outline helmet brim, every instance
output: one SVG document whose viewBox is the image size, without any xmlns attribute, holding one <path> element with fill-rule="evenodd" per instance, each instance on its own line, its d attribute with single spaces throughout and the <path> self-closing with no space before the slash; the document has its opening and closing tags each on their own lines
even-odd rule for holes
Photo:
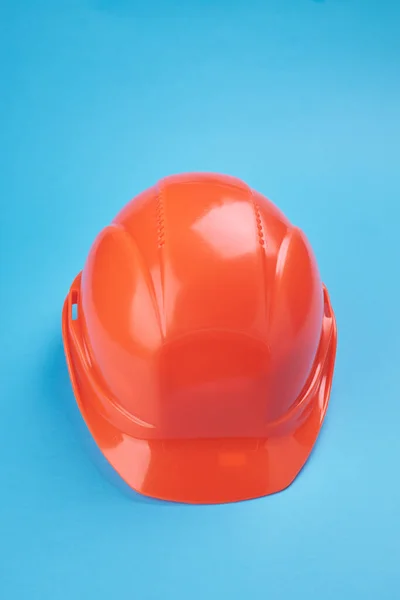
<svg viewBox="0 0 400 600">
<path fill-rule="evenodd" d="M 137 439 L 115 428 L 96 408 L 92 401 L 94 392 L 86 378 L 78 357 L 74 355 L 68 318 L 68 304 L 66 300 L 63 312 L 63 340 L 68 367 L 75 397 L 83 418 L 101 452 L 129 487 L 143 495 L 164 500 L 196 504 L 210 504 L 231 502 L 252 499 L 282 491 L 292 483 L 306 462 L 316 441 L 326 413 L 330 394 L 336 350 L 336 326 L 333 312 L 329 316 L 330 330 L 317 385 L 313 385 L 313 394 L 309 401 L 307 415 L 300 424 L 288 433 L 263 439 L 247 438 L 159 440 Z"/>
</svg>

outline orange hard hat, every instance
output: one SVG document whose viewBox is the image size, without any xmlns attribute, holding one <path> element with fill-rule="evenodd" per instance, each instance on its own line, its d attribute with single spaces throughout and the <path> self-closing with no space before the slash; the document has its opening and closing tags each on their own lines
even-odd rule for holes
<svg viewBox="0 0 400 600">
<path fill-rule="evenodd" d="M 90 431 L 106 458 L 131 488 L 146 495 L 162 499 L 194 503 L 219 503 L 259 497 L 285 489 L 295 478 L 311 452 L 327 408 L 332 381 L 336 349 L 336 324 L 327 291 L 321 281 L 315 258 L 307 239 L 270 201 L 235 178 L 209 174 L 189 174 L 166 178 L 131 201 L 96 239 L 84 267 L 72 285 L 63 309 L 63 337 L 69 370 L 77 402 Z"/>
</svg>

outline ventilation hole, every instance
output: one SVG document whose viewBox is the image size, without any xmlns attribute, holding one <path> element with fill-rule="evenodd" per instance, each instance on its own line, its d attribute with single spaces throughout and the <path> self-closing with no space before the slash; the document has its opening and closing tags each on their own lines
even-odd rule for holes
<svg viewBox="0 0 400 600">
<path fill-rule="evenodd" d="M 161 189 L 159 189 L 158 196 L 156 204 L 156 211 L 157 227 L 158 247 L 161 248 L 165 245 L 165 231 L 164 212 L 163 199 L 162 201 Z"/>
<path fill-rule="evenodd" d="M 324 316 L 328 318 L 331 318 L 331 311 L 329 299 L 326 289 L 324 288 L 323 292 L 324 300 Z"/>
<path fill-rule="evenodd" d="M 78 318 L 78 293 L 74 290 L 71 295 L 71 313 L 72 320 L 76 321 Z"/>
<path fill-rule="evenodd" d="M 265 244 L 263 226 L 261 217 L 260 210 L 257 204 L 254 200 L 254 197 L 253 199 L 253 203 L 256 220 L 256 224 L 258 237 L 259 244 L 260 246 L 264 246 Z"/>
</svg>

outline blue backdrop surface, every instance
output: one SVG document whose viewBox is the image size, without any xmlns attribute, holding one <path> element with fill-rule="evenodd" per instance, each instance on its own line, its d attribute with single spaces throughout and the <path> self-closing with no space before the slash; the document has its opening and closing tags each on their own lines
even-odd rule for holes
<svg viewBox="0 0 400 600">
<path fill-rule="evenodd" d="M 398 308 L 400 289 L 399 243 L 400 137 L 400 4 L 392 0 L 248 0 L 182 0 L 138 2 L 131 0 L 41 0 L 0 2 L 0 599 L 8 600 L 134 599 L 153 600 L 285 598 L 391 600 L 400 597 L 400 325 Z M 131 197 L 167 174 L 188 171 L 216 171 L 238 176 L 276 202 L 310 237 L 337 316 L 339 340 L 335 382 L 326 421 L 310 461 L 292 486 L 280 494 L 245 503 L 198 507 L 161 503 L 127 493 L 99 455 L 82 422 L 71 392 L 62 349 L 60 322 L 62 304 L 72 279 L 82 266 L 95 235 Z"/>
</svg>

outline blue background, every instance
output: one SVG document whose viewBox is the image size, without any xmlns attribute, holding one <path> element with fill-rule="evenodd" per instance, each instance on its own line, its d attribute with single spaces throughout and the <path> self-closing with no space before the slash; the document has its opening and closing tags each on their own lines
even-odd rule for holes
<svg viewBox="0 0 400 600">
<path fill-rule="evenodd" d="M 400 4 L 392 0 L 262 0 L 138 2 L 131 0 L 0 1 L 0 288 L 0 600 L 129 599 L 218 599 L 222 598 L 393 599 L 400 597 L 400 340 L 399 310 Z M 235 505 L 195 507 L 162 503 L 130 493 L 113 476 L 87 433 L 74 402 L 63 357 L 60 326 L 61 306 L 73 278 L 82 266 L 95 235 L 130 198 L 166 174 L 197 170 L 217 171 L 239 176 L 277 203 L 311 239 L 337 315 L 339 340 L 335 382 L 328 415 L 314 452 L 295 484 L 281 494 Z"/>
</svg>

